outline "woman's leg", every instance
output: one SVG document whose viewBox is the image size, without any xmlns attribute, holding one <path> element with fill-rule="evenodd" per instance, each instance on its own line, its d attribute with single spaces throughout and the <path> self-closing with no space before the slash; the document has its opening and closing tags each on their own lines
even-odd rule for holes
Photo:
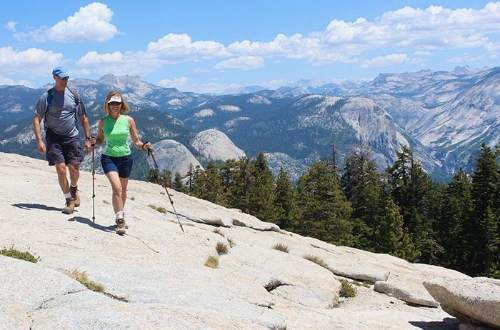
<svg viewBox="0 0 500 330">
<path fill-rule="evenodd" d="M 121 187 L 122 191 L 122 205 L 124 209 L 124 207 L 126 202 L 127 194 L 128 178 L 120 178 Z"/>
<path fill-rule="evenodd" d="M 108 172 L 106 175 L 112 187 L 112 201 L 113 207 L 115 214 L 120 211 L 123 211 L 123 207 L 122 188 L 121 181 L 119 177 L 118 172 L 112 171 Z"/>
</svg>

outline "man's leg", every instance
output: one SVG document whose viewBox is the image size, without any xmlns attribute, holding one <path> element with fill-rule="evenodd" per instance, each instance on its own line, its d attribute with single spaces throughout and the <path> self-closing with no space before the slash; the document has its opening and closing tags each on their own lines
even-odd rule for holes
<svg viewBox="0 0 500 330">
<path fill-rule="evenodd" d="M 65 196 L 66 200 L 66 205 L 63 209 L 62 212 L 66 214 L 72 214 L 74 210 L 75 204 L 74 205 L 74 200 L 71 196 L 70 189 L 66 174 L 66 167 L 65 163 L 57 163 L 56 165 L 55 163 L 56 170 L 58 177 L 59 184 Z"/>
<path fill-rule="evenodd" d="M 58 177 L 59 184 L 62 191 L 65 195 L 69 193 L 70 191 L 66 173 L 66 166 L 64 162 L 60 163 L 55 164 L 55 166 Z"/>
<path fill-rule="evenodd" d="M 68 164 L 68 167 L 70 175 L 70 179 L 71 185 L 70 190 L 72 198 L 75 200 L 75 207 L 79 207 L 80 205 L 80 200 L 78 192 L 78 188 L 79 170 L 79 165 L 77 164 Z"/>
</svg>

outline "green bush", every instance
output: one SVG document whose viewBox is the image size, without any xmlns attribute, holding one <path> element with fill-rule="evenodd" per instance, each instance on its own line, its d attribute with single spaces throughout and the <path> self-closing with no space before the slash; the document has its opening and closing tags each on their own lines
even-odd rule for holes
<svg viewBox="0 0 500 330">
<path fill-rule="evenodd" d="M 346 280 L 344 279 L 340 279 L 341 285 L 340 296 L 346 298 L 348 298 L 355 297 L 357 292 L 355 288 Z"/>
<path fill-rule="evenodd" d="M 10 249 L 2 248 L 4 249 L 0 250 L 0 254 L 9 257 L 27 261 L 29 262 L 36 263 L 40 260 L 40 257 L 36 257 L 29 252 L 24 252 L 17 250 L 12 246 Z"/>
</svg>

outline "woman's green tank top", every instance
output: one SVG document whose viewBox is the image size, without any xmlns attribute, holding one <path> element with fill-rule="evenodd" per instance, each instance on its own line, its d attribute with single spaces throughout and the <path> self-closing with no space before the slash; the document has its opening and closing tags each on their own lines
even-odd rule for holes
<svg viewBox="0 0 500 330">
<path fill-rule="evenodd" d="M 107 115 L 103 120 L 104 135 L 106 143 L 106 147 L 104 153 L 105 155 L 115 157 L 122 157 L 127 156 L 131 154 L 131 152 L 128 141 L 129 137 L 129 120 L 127 115 L 120 115 L 116 120 Z"/>
</svg>

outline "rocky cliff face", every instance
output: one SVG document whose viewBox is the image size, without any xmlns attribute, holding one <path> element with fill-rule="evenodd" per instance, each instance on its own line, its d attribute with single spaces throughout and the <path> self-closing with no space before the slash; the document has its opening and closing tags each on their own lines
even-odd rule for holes
<svg viewBox="0 0 500 330">
<path fill-rule="evenodd" d="M 460 280 L 468 280 L 468 276 L 454 271 L 434 266 L 410 263 L 398 258 L 330 244 L 281 230 L 276 226 L 234 209 L 229 209 L 170 190 L 185 231 L 181 231 L 161 186 L 139 181 L 130 181 L 125 212 L 129 228 L 125 236 L 117 236 L 113 230 L 114 219 L 111 204 L 111 189 L 105 176 L 97 175 L 95 182 L 95 223 L 92 222 L 92 179 L 90 173 L 82 172 L 79 186 L 82 202 L 77 212 L 69 216 L 61 213 L 63 200 L 54 171 L 42 161 L 17 155 L 0 153 L 0 208 L 0 247 L 28 250 L 41 259 L 36 264 L 0 256 L 0 329 L 46 329 L 50 328 L 83 329 L 135 328 L 148 329 L 309 329 L 456 329 L 458 321 L 442 310 L 423 286 L 423 282 L 436 278 Z M 72 278 L 74 272 L 85 273 L 89 279 L 103 286 L 103 292 L 91 291 Z M 344 280 L 358 292 L 354 297 L 346 298 Z"/>
</svg>

